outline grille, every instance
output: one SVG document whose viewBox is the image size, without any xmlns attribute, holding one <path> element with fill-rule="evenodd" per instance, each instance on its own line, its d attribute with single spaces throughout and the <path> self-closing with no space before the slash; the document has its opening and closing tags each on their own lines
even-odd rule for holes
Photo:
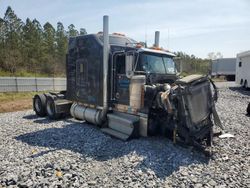
<svg viewBox="0 0 250 188">
<path fill-rule="evenodd" d="M 185 100 L 186 108 L 187 108 L 190 115 L 190 118 L 193 124 L 198 124 L 209 116 L 211 107 L 211 91 L 209 82 L 205 81 L 207 82 L 200 83 L 196 85 L 188 87 L 188 94 L 185 98 Z"/>
</svg>

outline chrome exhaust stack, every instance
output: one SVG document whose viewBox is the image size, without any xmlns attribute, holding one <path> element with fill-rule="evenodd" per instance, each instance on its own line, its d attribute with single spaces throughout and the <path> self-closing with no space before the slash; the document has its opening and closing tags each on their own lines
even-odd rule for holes
<svg viewBox="0 0 250 188">
<path fill-rule="evenodd" d="M 159 47 L 159 43 L 160 35 L 160 31 L 155 31 L 155 40 L 154 47 L 160 48 Z"/>
<path fill-rule="evenodd" d="M 108 100 L 107 95 L 108 89 L 107 85 L 108 79 L 108 68 L 109 50 L 109 18 L 106 14 L 103 18 L 103 108 L 101 114 L 101 120 L 104 121 L 106 117 L 108 109 Z"/>
</svg>

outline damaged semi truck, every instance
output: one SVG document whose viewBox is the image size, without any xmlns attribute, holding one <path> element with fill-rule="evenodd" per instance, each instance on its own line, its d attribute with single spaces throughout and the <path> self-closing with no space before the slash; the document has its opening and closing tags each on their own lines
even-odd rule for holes
<svg viewBox="0 0 250 188">
<path fill-rule="evenodd" d="M 215 102 L 217 99 L 217 91 L 215 86 L 207 76 L 197 75 L 192 75 L 179 79 L 174 61 L 174 54 L 159 48 L 159 32 L 156 32 L 155 43 L 154 48 L 146 48 L 136 42 L 136 41 L 118 33 L 109 34 L 108 29 L 108 16 L 104 16 L 103 21 L 103 32 L 74 37 L 69 39 L 68 52 L 66 57 L 67 89 L 58 93 L 52 92 L 43 94 L 35 95 L 33 99 L 33 108 L 38 116 L 48 116 L 52 119 L 62 118 L 65 114 L 69 114 L 76 119 L 85 121 L 99 126 L 102 131 L 114 137 L 124 140 L 141 136 L 162 135 L 170 137 L 174 142 L 179 141 L 196 146 L 202 149 L 212 145 L 213 131 L 213 125 L 217 124 L 221 126 L 220 121 L 215 109 Z"/>
</svg>

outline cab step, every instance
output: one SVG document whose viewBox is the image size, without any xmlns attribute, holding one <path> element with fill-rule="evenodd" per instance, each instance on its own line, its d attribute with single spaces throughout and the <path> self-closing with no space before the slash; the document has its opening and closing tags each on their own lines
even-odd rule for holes
<svg viewBox="0 0 250 188">
<path fill-rule="evenodd" d="M 101 129 L 103 132 L 120 139 L 122 140 L 126 140 L 139 137 L 139 126 L 140 120 L 139 116 L 132 115 L 124 113 L 119 112 L 115 112 L 113 113 L 107 114 L 108 120 L 108 127 L 106 128 Z"/>
</svg>

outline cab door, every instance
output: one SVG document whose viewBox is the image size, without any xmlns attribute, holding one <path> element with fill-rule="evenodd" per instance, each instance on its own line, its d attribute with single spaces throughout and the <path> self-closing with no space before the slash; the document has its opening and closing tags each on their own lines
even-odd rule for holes
<svg viewBox="0 0 250 188">
<path fill-rule="evenodd" d="M 121 53 L 114 56 L 114 71 L 114 96 L 116 103 L 125 105 L 129 105 L 129 90 L 130 80 L 126 75 L 125 53 Z"/>
</svg>

